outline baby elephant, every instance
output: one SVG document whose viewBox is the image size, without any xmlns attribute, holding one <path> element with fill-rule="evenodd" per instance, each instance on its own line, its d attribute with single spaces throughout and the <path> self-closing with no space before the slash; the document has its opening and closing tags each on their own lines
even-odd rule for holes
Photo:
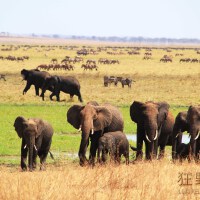
<svg viewBox="0 0 200 200">
<path fill-rule="evenodd" d="M 182 143 L 178 145 L 177 150 L 177 154 L 181 162 L 183 158 L 184 159 L 188 159 L 189 162 L 190 160 L 190 155 L 191 149 L 190 151 L 191 146 L 190 148 L 190 143 L 186 144 L 184 143 Z"/>
<path fill-rule="evenodd" d="M 53 129 L 51 125 L 49 123 L 37 118 L 26 119 L 22 116 L 18 116 L 15 120 L 14 125 L 16 131 L 19 137 L 22 138 L 21 151 L 21 166 L 22 170 L 27 170 L 26 162 L 27 156 L 28 153 L 28 162 L 29 170 L 32 171 L 35 167 L 36 169 L 36 159 L 37 155 L 39 156 L 41 165 L 40 167 L 41 171 L 44 167 L 44 164 L 46 160 L 46 158 L 50 149 L 53 133 Z"/>
<path fill-rule="evenodd" d="M 101 137 L 100 138 L 98 142 L 98 162 L 105 162 L 107 157 L 108 152 L 110 155 L 111 160 L 113 160 L 116 162 L 120 163 L 121 157 L 122 153 L 123 154 L 126 160 L 126 164 L 129 164 L 129 143 L 124 133 L 120 131 L 115 131 L 117 132 L 110 132 L 106 133 Z M 100 159 L 101 154 L 102 152 L 102 156 Z"/>
</svg>

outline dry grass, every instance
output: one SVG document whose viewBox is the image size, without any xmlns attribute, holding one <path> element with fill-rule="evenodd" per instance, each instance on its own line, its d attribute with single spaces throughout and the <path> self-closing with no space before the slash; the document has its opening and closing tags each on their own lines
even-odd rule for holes
<svg viewBox="0 0 200 200">
<path fill-rule="evenodd" d="M 116 105 L 130 105 L 134 100 L 138 100 L 144 102 L 149 100 L 158 101 L 165 101 L 172 105 L 183 105 L 200 104 L 199 91 L 199 75 L 187 76 L 182 76 L 164 75 L 160 76 L 152 75 L 135 75 L 137 74 L 131 76 L 137 81 L 133 84 L 131 89 L 126 87 L 123 89 L 120 84 L 116 87 L 112 85 L 109 87 L 103 87 L 103 75 L 98 74 L 93 72 L 92 75 L 87 73 L 83 74 L 76 73 L 72 74 L 79 79 L 81 86 L 81 91 L 83 99 L 86 102 L 93 100 L 95 100 L 101 103 L 108 102 L 112 103 Z M 50 102 L 49 97 L 50 94 L 47 90 L 46 95 L 45 102 L 43 102 L 41 98 L 35 96 L 35 91 L 33 85 L 26 95 L 22 95 L 22 92 L 25 86 L 25 82 L 20 81 L 22 80 L 19 74 L 10 74 L 7 78 L 8 81 L 4 82 L 3 80 L 0 80 L 0 86 L 1 90 L 0 97 L 0 103 L 15 103 L 24 104 L 28 103 L 39 104 L 57 104 L 57 102 Z M 61 92 L 61 98 L 62 102 L 59 104 L 73 103 L 69 101 L 69 95 Z M 74 103 L 78 103 L 78 98 L 74 95 Z"/>
<path fill-rule="evenodd" d="M 46 200 L 53 199 L 63 200 L 66 199 L 71 199 L 75 200 L 82 199 L 108 200 L 109 199 L 136 199 L 141 200 L 146 199 L 150 200 L 165 199 L 194 199 L 199 196 L 193 192 L 199 189 L 195 182 L 196 181 L 195 177 L 196 173 L 199 173 L 197 164 L 192 164 L 188 165 L 188 163 L 178 164 L 175 165 L 169 162 L 169 159 L 161 162 L 155 161 L 151 163 L 143 162 L 138 163 L 127 166 L 123 164 L 119 166 L 110 165 L 102 166 L 97 166 L 93 168 L 86 167 L 82 168 L 76 164 L 69 164 L 58 167 L 48 166 L 47 171 L 39 172 L 40 171 L 32 172 L 21 172 L 17 169 L 2 167 L 0 173 L 0 198 L 5 200 L 10 199 L 22 200 L 29 199 L 33 200 L 38 199 Z M 179 178 L 179 173 L 183 173 L 192 173 L 192 186 L 181 186 L 181 182 L 178 182 Z M 179 194 L 186 191 L 186 189 L 190 191 L 189 194 Z M 193 188 L 194 191 L 190 190 Z"/>
</svg>

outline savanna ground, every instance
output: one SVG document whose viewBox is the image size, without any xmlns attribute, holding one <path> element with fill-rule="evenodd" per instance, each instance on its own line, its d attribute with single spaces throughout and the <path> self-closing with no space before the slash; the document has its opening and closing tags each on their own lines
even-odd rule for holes
<svg viewBox="0 0 200 200">
<path fill-rule="evenodd" d="M 23 68 L 28 69 L 36 68 L 39 64 L 50 64 L 51 58 L 57 58 L 59 63 L 65 56 L 76 57 L 76 51 L 84 47 L 97 50 L 97 47 L 107 47 L 107 51 L 112 52 L 122 51 L 124 55 L 110 55 L 103 51 L 96 55 L 88 55 L 84 57 L 84 63 L 88 59 L 98 60 L 99 58 L 118 59 L 121 64 L 108 65 L 98 64 L 98 71 L 85 71 L 80 67 L 82 63 L 75 64 L 75 71 L 48 71 L 52 74 L 76 76 L 81 83 L 81 91 L 84 103 L 95 100 L 101 104 L 108 102 L 119 107 L 124 117 L 126 134 L 135 134 L 136 126 L 131 120 L 129 114 L 130 104 L 135 100 L 144 102 L 149 100 L 156 101 L 167 101 L 170 105 L 170 109 L 175 117 L 178 112 L 187 110 L 189 105 L 196 105 L 200 104 L 199 87 L 200 63 L 179 63 L 180 58 L 195 58 L 200 59 L 200 54 L 196 54 L 196 47 L 189 48 L 177 47 L 168 47 L 162 48 L 158 46 L 152 49 L 152 60 L 143 60 L 145 48 L 139 49 L 140 55 L 128 55 L 126 51 L 130 51 L 137 46 L 145 46 L 145 44 L 141 45 L 113 43 L 96 43 L 80 41 L 52 40 L 19 38 L 0 38 L 0 49 L 14 47 L 21 45 L 17 50 L 7 51 L 0 50 L 0 56 L 27 56 L 31 58 L 23 62 L 0 60 L 0 74 L 6 74 L 7 81 L 0 80 L 0 152 L 0 199 L 200 199 L 199 174 L 199 166 L 194 163 L 172 164 L 170 156 L 171 147 L 167 147 L 166 158 L 160 161 L 133 163 L 134 153 L 130 152 L 131 165 L 127 166 L 123 163 L 119 166 L 115 166 L 111 163 L 105 166 L 85 167 L 79 167 L 77 155 L 80 142 L 80 133 L 66 122 L 66 113 L 69 107 L 75 104 L 79 104 L 78 99 L 75 95 L 73 101 L 69 101 L 69 95 L 61 93 L 61 102 L 50 101 L 48 97 L 50 93 L 46 92 L 44 102 L 40 97 L 36 97 L 33 86 L 25 95 L 21 95 L 26 83 L 19 74 Z M 20 115 L 28 118 L 33 117 L 38 117 L 50 122 L 55 130 L 51 150 L 55 158 L 55 162 L 48 157 L 46 171 L 20 172 L 20 146 L 21 142 L 14 130 L 13 125 L 15 118 Z M 112 85 L 108 87 L 103 86 L 103 75 L 110 75 L 130 77 L 136 81 L 131 88 L 122 88 L 120 84 L 116 87 Z M 160 58 L 164 55 L 173 56 L 173 63 L 161 63 Z M 22 45 L 32 45 L 30 49 Z M 174 56 L 181 53 L 185 56 Z M 71 49 L 71 45 L 78 48 Z M 129 142 L 134 145 L 134 140 Z"/>
</svg>

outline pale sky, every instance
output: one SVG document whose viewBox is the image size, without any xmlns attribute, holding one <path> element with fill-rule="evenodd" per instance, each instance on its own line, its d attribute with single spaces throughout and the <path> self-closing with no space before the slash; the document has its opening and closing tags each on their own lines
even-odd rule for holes
<svg viewBox="0 0 200 200">
<path fill-rule="evenodd" d="M 196 38 L 200 39 L 200 0 L 0 0 L 0 32 L 4 32 L 28 34 L 34 33 L 37 34 L 53 34 L 91 36 L 131 36 L 136 37 L 140 36 L 147 37 L 189 38 Z"/>
</svg>

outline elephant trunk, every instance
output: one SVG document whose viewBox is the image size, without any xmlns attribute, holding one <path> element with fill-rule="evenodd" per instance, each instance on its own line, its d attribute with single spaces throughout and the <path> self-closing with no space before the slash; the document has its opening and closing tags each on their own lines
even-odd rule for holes
<svg viewBox="0 0 200 200">
<path fill-rule="evenodd" d="M 33 149 L 35 146 L 35 138 L 33 137 L 31 137 L 29 143 L 28 147 L 29 145 L 29 155 L 28 159 L 29 169 L 31 172 L 33 169 L 33 153 L 34 149 Z"/>
<path fill-rule="evenodd" d="M 200 131 L 195 129 L 192 129 L 191 127 L 190 131 L 190 135 L 191 137 L 190 142 L 192 153 L 192 155 L 195 159 L 197 157 L 197 153 L 196 146 L 197 140 L 199 139 L 200 135 Z"/>
<path fill-rule="evenodd" d="M 44 95 L 46 91 L 46 89 L 43 85 L 42 90 L 40 97 L 42 97 L 43 101 L 44 99 Z"/>
<path fill-rule="evenodd" d="M 86 153 L 88 144 L 89 136 L 87 137 L 83 136 L 83 135 L 82 133 L 82 137 L 80 146 L 78 156 L 79 154 L 80 165 L 83 166 L 84 166 L 85 163 L 87 159 L 86 158 Z"/>
<path fill-rule="evenodd" d="M 82 131 L 82 137 L 80 146 L 79 150 L 79 154 L 80 164 L 82 167 L 85 163 L 86 159 L 86 153 L 89 140 L 90 133 L 92 134 L 94 133 L 93 126 L 93 121 L 91 119 L 87 119 L 86 121 L 85 119 L 80 127 Z"/>
<path fill-rule="evenodd" d="M 146 158 L 151 160 L 152 158 L 153 157 L 151 156 L 156 157 L 157 153 L 158 140 L 159 134 L 158 129 L 156 128 L 151 129 L 147 128 L 145 132 L 145 136 L 147 143 L 146 141 L 146 146 L 148 150 L 147 151 Z"/>
</svg>

